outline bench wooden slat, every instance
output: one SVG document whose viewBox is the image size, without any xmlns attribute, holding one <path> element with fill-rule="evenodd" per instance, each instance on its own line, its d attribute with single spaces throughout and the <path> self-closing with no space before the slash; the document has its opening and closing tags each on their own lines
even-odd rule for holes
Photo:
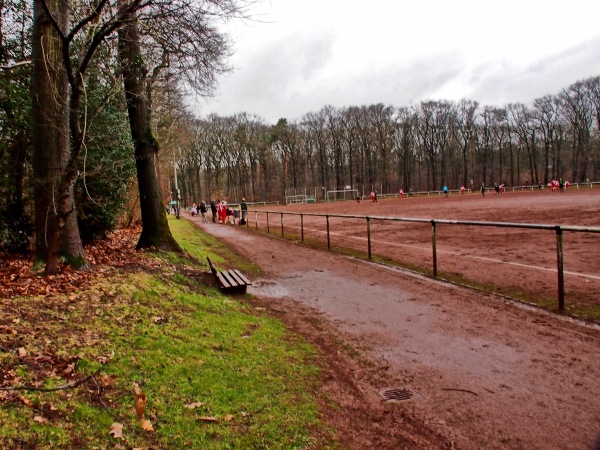
<svg viewBox="0 0 600 450">
<path fill-rule="evenodd" d="M 221 272 L 221 274 L 228 282 L 231 286 L 232 287 L 237 287 L 238 285 L 237 281 L 236 280 L 230 273 L 230 271 L 226 270 L 225 270 Z"/>
<path fill-rule="evenodd" d="M 236 283 L 241 286 L 247 285 L 242 278 L 239 277 L 238 273 L 235 269 L 231 269 L 229 270 L 229 274 L 234 280 L 235 278 Z"/>
<path fill-rule="evenodd" d="M 216 273 L 216 276 L 219 281 L 223 286 L 224 288 L 228 288 L 232 287 L 222 274 L 223 273 Z"/>
<path fill-rule="evenodd" d="M 239 284 L 253 285 L 252 284 L 240 271 L 236 269 L 232 269 L 231 272 L 232 272 L 238 277 L 241 279 L 242 283 Z"/>
</svg>

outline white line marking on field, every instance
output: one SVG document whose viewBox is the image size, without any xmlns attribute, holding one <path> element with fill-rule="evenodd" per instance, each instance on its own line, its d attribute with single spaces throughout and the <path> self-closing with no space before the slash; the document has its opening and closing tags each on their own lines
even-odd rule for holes
<svg viewBox="0 0 600 450">
<path fill-rule="evenodd" d="M 437 252 L 474 259 L 483 260 L 489 262 L 500 264 L 505 264 L 524 268 L 557 273 L 557 268 L 548 268 L 521 263 L 504 261 L 491 258 L 461 254 L 451 251 L 437 249 Z M 426 247 L 371 239 L 372 243 L 384 244 L 384 245 L 410 248 L 426 252 L 430 252 L 432 248 Z M 586 278 L 600 281 L 600 276 L 589 274 L 574 272 L 565 270 L 564 274 Z M 367 241 L 367 238 L 347 235 L 342 233 L 330 232 L 330 235 L 364 241 Z M 326 231 L 308 228 L 304 227 L 305 231 L 309 231 L 317 233 L 326 234 Z M 300 229 L 299 226 L 286 225 L 286 227 Z"/>
</svg>

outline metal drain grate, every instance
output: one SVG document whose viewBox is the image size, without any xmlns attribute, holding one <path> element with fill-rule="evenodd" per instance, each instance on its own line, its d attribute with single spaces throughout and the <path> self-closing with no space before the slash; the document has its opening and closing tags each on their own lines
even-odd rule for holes
<svg viewBox="0 0 600 450">
<path fill-rule="evenodd" d="M 410 399 L 413 397 L 413 393 L 409 390 L 404 388 L 397 388 L 395 389 L 391 389 L 381 392 L 382 397 L 387 401 L 405 401 Z"/>
</svg>

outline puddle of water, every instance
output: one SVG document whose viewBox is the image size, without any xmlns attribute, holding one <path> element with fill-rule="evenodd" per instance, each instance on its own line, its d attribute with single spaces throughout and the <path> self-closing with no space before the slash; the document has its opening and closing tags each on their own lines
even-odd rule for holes
<svg viewBox="0 0 600 450">
<path fill-rule="evenodd" d="M 276 282 L 271 280 L 253 280 L 253 284 L 248 287 L 248 293 L 262 297 L 276 298 L 280 298 L 288 296 L 289 292 L 282 286 Z"/>
</svg>

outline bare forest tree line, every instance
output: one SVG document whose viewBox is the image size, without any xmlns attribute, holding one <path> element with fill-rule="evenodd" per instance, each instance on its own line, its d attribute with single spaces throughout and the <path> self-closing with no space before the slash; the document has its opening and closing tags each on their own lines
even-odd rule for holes
<svg viewBox="0 0 600 450">
<path fill-rule="evenodd" d="M 191 123 L 191 137 L 179 148 L 176 162 L 182 199 L 188 203 L 220 196 L 236 202 L 243 196 L 248 200 L 281 202 L 286 194 L 304 194 L 321 196 L 327 190 L 343 189 L 348 186 L 361 192 L 376 189 L 383 193 L 397 193 L 399 189 L 419 191 L 439 190 L 445 185 L 452 189 L 462 187 L 478 189 L 481 185 L 504 184 L 508 186 L 545 184 L 560 178 L 574 182 L 600 179 L 600 75 L 573 84 L 556 95 L 550 95 L 537 99 L 530 105 L 519 103 L 502 107 L 482 106 L 470 99 L 457 102 L 428 100 L 400 108 L 379 104 L 338 108 L 327 106 L 291 122 L 281 118 L 276 125 L 269 125 L 262 118 L 246 113 L 226 117 L 211 115 Z"/>
</svg>

